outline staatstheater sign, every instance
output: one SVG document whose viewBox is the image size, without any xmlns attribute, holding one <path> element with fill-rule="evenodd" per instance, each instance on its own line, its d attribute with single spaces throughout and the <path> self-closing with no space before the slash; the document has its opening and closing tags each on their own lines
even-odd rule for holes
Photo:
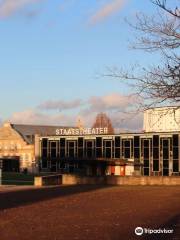
<svg viewBox="0 0 180 240">
<path fill-rule="evenodd" d="M 108 134 L 108 128 L 80 128 L 82 129 L 76 128 L 69 128 L 67 129 L 63 128 L 59 128 L 57 129 L 56 130 L 56 135 L 93 135 L 104 134 Z"/>
</svg>

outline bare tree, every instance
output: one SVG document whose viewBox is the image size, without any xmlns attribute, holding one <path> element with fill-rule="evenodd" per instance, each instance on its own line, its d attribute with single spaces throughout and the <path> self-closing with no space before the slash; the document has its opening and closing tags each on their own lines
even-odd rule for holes
<svg viewBox="0 0 180 240">
<path fill-rule="evenodd" d="M 180 10 L 179 6 L 169 7 L 170 2 L 172 6 L 172 0 L 167 1 L 165 0 L 149 0 L 158 8 L 155 16 L 148 16 L 142 13 L 136 15 L 136 25 L 129 23 L 131 27 L 135 29 L 141 35 L 133 45 L 133 49 L 142 49 L 143 51 L 158 52 L 160 53 L 162 58 L 161 63 L 157 66 L 145 67 L 137 66 L 127 71 L 122 69 L 109 69 L 108 76 L 124 79 L 126 83 L 133 87 L 134 92 L 143 99 L 143 104 L 139 107 L 146 109 L 164 102 L 173 103 L 180 103 L 180 32 Z M 179 0 L 175 2 L 180 3 Z"/>
</svg>

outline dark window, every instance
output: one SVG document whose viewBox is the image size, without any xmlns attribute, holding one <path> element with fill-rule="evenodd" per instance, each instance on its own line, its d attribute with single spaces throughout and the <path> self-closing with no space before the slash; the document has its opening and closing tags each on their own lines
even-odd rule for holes
<svg viewBox="0 0 180 240">
<path fill-rule="evenodd" d="M 124 144 L 125 147 L 130 147 L 130 141 L 128 140 L 126 141 L 125 139 Z"/>
<path fill-rule="evenodd" d="M 153 149 L 153 158 L 155 159 L 159 159 L 159 148 L 155 147 Z"/>
<path fill-rule="evenodd" d="M 51 148 L 51 156 L 52 158 L 56 158 L 56 149 L 55 148 Z"/>
<path fill-rule="evenodd" d="M 78 157 L 82 158 L 83 156 L 83 149 L 81 148 L 82 149 L 78 149 Z"/>
<path fill-rule="evenodd" d="M 169 159 L 169 149 L 167 148 L 163 148 L 163 159 Z"/>
<path fill-rule="evenodd" d="M 163 176 L 168 176 L 169 174 L 169 169 L 163 169 Z"/>
<path fill-rule="evenodd" d="M 130 148 L 125 148 L 124 153 L 124 157 L 126 158 L 130 158 Z"/>
<path fill-rule="evenodd" d="M 83 138 L 78 138 L 78 147 L 83 147 Z"/>
<path fill-rule="evenodd" d="M 105 141 L 105 146 L 107 147 L 111 147 L 111 141 Z"/>
<path fill-rule="evenodd" d="M 173 172 L 179 172 L 179 160 L 173 160 Z"/>
<path fill-rule="evenodd" d="M 115 158 L 120 158 L 120 148 L 115 148 Z"/>
<path fill-rule="evenodd" d="M 74 148 L 75 147 L 75 143 L 74 142 L 70 142 L 68 143 L 69 147 L 70 148 Z"/>
<path fill-rule="evenodd" d="M 149 168 L 144 168 L 144 176 L 149 176 Z"/>
<path fill-rule="evenodd" d="M 96 156 L 97 158 L 101 158 L 102 156 L 102 149 L 100 148 L 96 148 Z"/>
<path fill-rule="evenodd" d="M 43 148 L 47 148 L 47 147 L 48 143 L 47 145 L 48 141 L 46 138 L 43 138 L 42 141 L 42 146 Z"/>
<path fill-rule="evenodd" d="M 153 138 L 153 145 L 154 147 L 158 147 L 159 145 L 159 136 L 158 135 L 154 135 Z"/>
<path fill-rule="evenodd" d="M 43 148 L 42 151 L 42 157 L 46 157 L 44 158 L 48 157 L 47 148 Z"/>
<path fill-rule="evenodd" d="M 105 157 L 107 158 L 111 158 L 111 148 L 106 148 L 105 151 Z"/>
<path fill-rule="evenodd" d="M 173 159 L 178 159 L 179 152 L 177 147 L 173 147 Z"/>
<path fill-rule="evenodd" d="M 144 167 L 149 167 L 149 160 L 145 159 L 144 162 Z"/>
<path fill-rule="evenodd" d="M 62 149 L 61 147 L 60 152 L 60 157 L 63 158 L 65 157 L 65 149 Z"/>
<path fill-rule="evenodd" d="M 56 142 L 51 142 L 51 148 L 56 148 Z"/>
<path fill-rule="evenodd" d="M 149 140 L 144 140 L 144 147 L 149 147 Z"/>
<path fill-rule="evenodd" d="M 159 171 L 159 160 L 154 160 L 153 163 L 153 171 Z"/>
<path fill-rule="evenodd" d="M 101 137 L 97 137 L 96 140 L 96 147 L 102 147 L 102 138 Z"/>
<path fill-rule="evenodd" d="M 42 168 L 47 168 L 47 159 L 46 158 L 42 158 Z"/>
<path fill-rule="evenodd" d="M 87 157 L 91 158 L 92 156 L 93 158 L 93 154 L 92 149 L 87 149 L 86 152 Z"/>
<path fill-rule="evenodd" d="M 164 147 L 168 147 L 168 140 L 163 140 L 163 145 Z"/>
<path fill-rule="evenodd" d="M 140 149 L 138 148 L 134 148 L 134 158 L 139 158 L 140 156 Z"/>
<path fill-rule="evenodd" d="M 115 147 L 120 147 L 120 137 L 115 137 Z"/>
<path fill-rule="evenodd" d="M 60 141 L 60 147 L 65 147 L 65 138 L 61 138 Z"/>
<path fill-rule="evenodd" d="M 169 168 L 169 161 L 168 160 L 164 160 L 163 163 L 163 168 Z"/>
<path fill-rule="evenodd" d="M 173 146 L 178 146 L 178 135 L 173 135 Z"/>
<path fill-rule="evenodd" d="M 144 158 L 149 158 L 149 148 L 144 148 Z"/>
<path fill-rule="evenodd" d="M 92 141 L 88 141 L 86 145 L 88 149 L 89 148 L 92 148 L 93 144 L 92 145 Z"/>
<path fill-rule="evenodd" d="M 75 155 L 74 150 L 75 149 L 71 148 L 69 150 L 69 157 L 74 157 Z"/>
<path fill-rule="evenodd" d="M 134 139 L 134 147 L 139 147 L 139 136 L 135 136 Z"/>
</svg>

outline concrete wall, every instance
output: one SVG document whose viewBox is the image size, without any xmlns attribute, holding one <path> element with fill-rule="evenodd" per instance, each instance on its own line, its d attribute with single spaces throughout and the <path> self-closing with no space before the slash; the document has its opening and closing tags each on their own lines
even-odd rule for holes
<svg viewBox="0 0 180 240">
<path fill-rule="evenodd" d="M 61 185 L 62 183 L 62 176 L 64 175 L 58 174 L 57 175 L 41 176 L 35 177 L 34 180 L 34 185 L 37 186 L 41 186 L 56 185 Z"/>
<path fill-rule="evenodd" d="M 83 176 L 67 174 L 62 174 L 64 175 L 53 175 L 49 176 L 37 177 L 35 179 L 35 186 L 56 185 L 62 185 L 60 184 L 66 185 L 87 184 L 97 184 L 118 185 L 180 185 L 180 177 L 174 177 L 176 176 L 170 177 L 146 177 L 138 176 L 140 177 L 124 176 L 125 177 L 117 176 L 94 176 L 96 177 L 88 176 Z"/>
<path fill-rule="evenodd" d="M 125 177 L 117 176 L 110 176 L 90 177 L 84 176 L 85 177 L 80 176 L 65 174 L 64 173 L 62 180 L 62 184 L 99 184 L 118 185 L 180 185 L 180 177 L 145 177 L 139 176 L 141 177 L 123 176 Z"/>
</svg>

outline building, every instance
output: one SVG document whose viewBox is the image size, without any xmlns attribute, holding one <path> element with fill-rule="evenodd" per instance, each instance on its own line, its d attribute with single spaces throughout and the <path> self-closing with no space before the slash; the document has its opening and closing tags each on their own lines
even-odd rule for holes
<svg viewBox="0 0 180 240">
<path fill-rule="evenodd" d="M 179 175 L 179 142 L 180 132 L 173 132 L 171 133 L 135 133 L 108 135 L 61 136 L 42 137 L 40 138 L 41 146 L 40 156 L 41 162 L 41 167 L 43 171 L 58 171 L 77 172 L 81 170 L 88 175 L 102 175 L 106 174 L 117 175 L 134 175 L 157 176 L 164 176 Z"/>
<path fill-rule="evenodd" d="M 58 130 L 56 131 L 56 135 L 47 137 L 40 137 L 40 163 L 42 171 L 80 172 L 89 175 L 103 175 L 107 174 L 116 175 L 132 175 L 155 176 L 165 176 L 180 175 L 180 126 L 179 126 L 173 122 L 172 113 L 173 111 L 177 116 L 179 109 L 176 110 L 173 106 L 169 108 L 156 108 L 145 111 L 144 116 L 144 131 L 137 133 L 107 134 L 109 132 L 102 128 L 96 128 L 97 132 L 93 129 L 85 129 L 82 131 L 75 132 L 70 129 L 65 132 Z M 160 117 L 162 126 L 160 127 L 157 122 Z M 167 110 L 167 115 L 165 115 L 165 110 Z"/>
<path fill-rule="evenodd" d="M 180 131 L 180 108 L 176 106 L 171 106 L 169 107 L 165 107 L 151 108 L 145 111 L 144 114 L 144 131 L 147 132 L 175 132 Z"/>
<path fill-rule="evenodd" d="M 41 136 L 54 135 L 57 128 L 57 126 L 50 126 L 28 125 L 23 125 L 7 123 L 3 123 L 5 124 L 0 128 L 0 159 L 3 171 L 23 171 L 25 170 L 31 172 L 37 172 L 39 168 L 39 140 L 38 136 L 41 135 Z"/>
<path fill-rule="evenodd" d="M 49 126 L 43 126 L 21 125 L 6 123 L 0 130 L 0 158 L 3 162 L 3 168 L 7 171 L 22 171 L 26 169 L 31 172 L 39 170 L 43 172 L 49 171 L 54 172 L 70 173 L 74 172 L 89 175 L 118 175 L 122 176 L 126 175 L 151 176 L 165 176 L 180 175 L 180 126 L 178 123 L 179 109 L 174 107 L 165 107 L 163 108 L 156 108 L 150 109 L 144 112 L 144 128 L 142 132 L 126 133 L 109 133 L 107 127 L 82 128 Z M 158 123 L 159 119 L 162 122 Z"/>
</svg>

